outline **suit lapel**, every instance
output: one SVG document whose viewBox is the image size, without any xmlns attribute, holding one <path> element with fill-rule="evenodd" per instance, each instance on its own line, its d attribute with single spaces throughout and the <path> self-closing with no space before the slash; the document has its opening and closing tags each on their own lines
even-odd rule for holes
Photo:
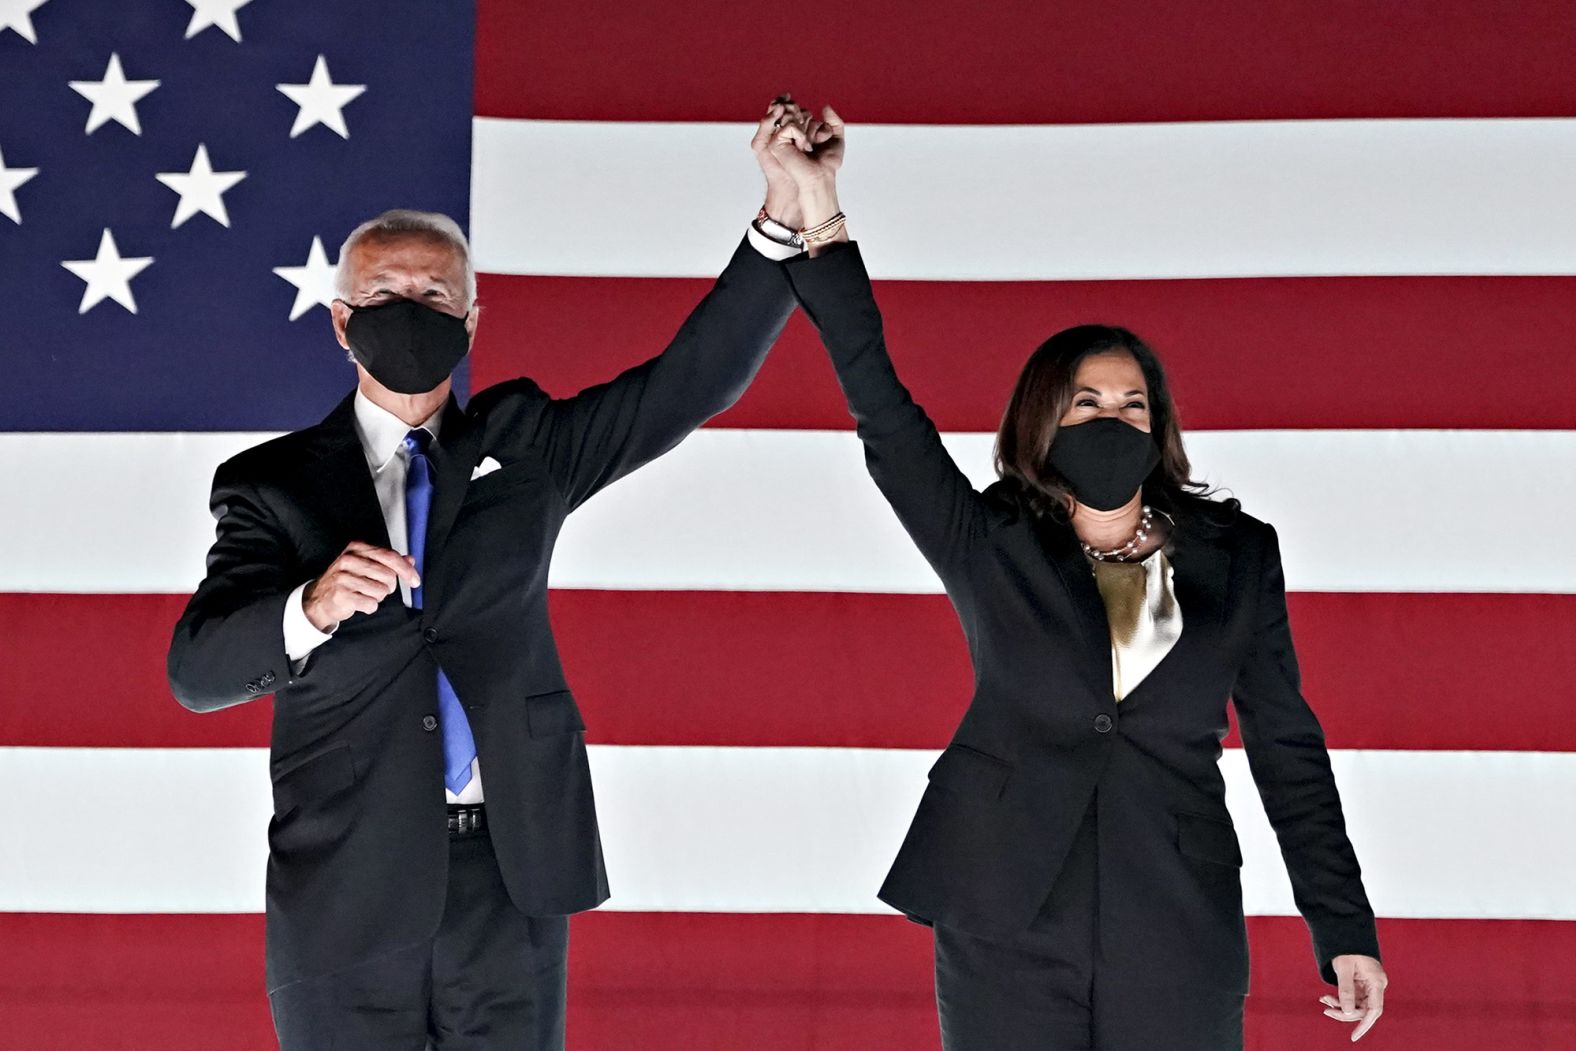
<svg viewBox="0 0 1576 1051">
<path fill-rule="evenodd" d="M 434 475 L 434 490 L 427 531 L 425 597 L 426 605 L 435 605 L 443 583 L 444 543 L 455 522 L 472 473 L 480 458 L 483 429 L 469 418 L 451 394 L 443 414 L 439 439 L 432 447 L 430 456 Z"/>
<path fill-rule="evenodd" d="M 320 456 L 314 469 L 303 472 L 303 485 L 310 491 L 305 506 L 325 509 L 347 537 L 383 547 L 390 546 L 387 529 L 354 419 L 354 395 L 353 391 L 317 427 Z"/>
<path fill-rule="evenodd" d="M 1042 516 L 1035 519 L 1035 527 L 1048 558 L 1063 581 L 1080 630 L 1082 658 L 1080 662 L 1096 687 L 1108 695 L 1111 690 L 1111 659 L 1109 623 L 1093 572 L 1071 526 Z"/>
</svg>

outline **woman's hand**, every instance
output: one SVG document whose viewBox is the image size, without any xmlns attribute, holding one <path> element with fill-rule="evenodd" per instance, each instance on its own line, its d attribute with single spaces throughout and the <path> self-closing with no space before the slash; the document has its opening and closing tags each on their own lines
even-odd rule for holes
<svg viewBox="0 0 1576 1051">
<path fill-rule="evenodd" d="M 795 230 L 804 224 L 797 185 L 771 150 L 774 137 L 784 127 L 806 128 L 811 118 L 787 93 L 772 100 L 751 141 L 751 148 L 766 179 L 767 186 L 764 209 L 771 218 Z"/>
<path fill-rule="evenodd" d="M 834 109 L 828 106 L 823 109 L 821 120 L 810 119 L 802 125 L 786 124 L 776 131 L 770 143 L 770 153 L 796 185 L 805 228 L 814 227 L 830 219 L 840 211 L 837 197 L 836 177 L 844 159 L 846 140 L 846 126 Z"/>
<path fill-rule="evenodd" d="M 1382 964 L 1373 957 L 1352 954 L 1336 956 L 1331 963 L 1338 981 L 1338 998 L 1326 995 L 1319 999 L 1325 1007 L 1324 1015 L 1340 1021 L 1359 1023 L 1350 1038 L 1354 1043 L 1370 1030 L 1382 1013 L 1387 977 Z"/>
</svg>

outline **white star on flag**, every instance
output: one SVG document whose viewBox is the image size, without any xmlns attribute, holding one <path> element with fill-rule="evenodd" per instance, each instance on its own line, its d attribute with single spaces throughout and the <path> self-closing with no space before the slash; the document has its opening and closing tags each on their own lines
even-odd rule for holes
<svg viewBox="0 0 1576 1051">
<path fill-rule="evenodd" d="M 61 265 L 87 283 L 79 308 L 79 314 L 83 314 L 105 298 L 112 298 L 133 314 L 138 311 L 130 289 L 130 280 L 154 261 L 152 257 L 122 258 L 110 230 L 104 228 L 96 258 L 92 260 L 64 261 Z"/>
<path fill-rule="evenodd" d="M 142 134 L 134 104 L 160 85 L 160 80 L 127 81 L 117 54 L 112 53 L 103 80 L 98 82 L 84 81 L 69 82 L 71 88 L 94 103 L 84 131 L 89 135 L 109 120 L 114 119 L 137 135 Z"/>
<path fill-rule="evenodd" d="M 30 13 L 42 6 L 48 0 L 0 0 L 0 34 L 10 28 L 30 43 L 37 44 L 37 37 L 30 17 Z"/>
<path fill-rule="evenodd" d="M 335 287 L 336 265 L 329 263 L 320 237 L 314 236 L 306 264 L 300 266 L 272 268 L 275 274 L 295 286 L 297 293 L 288 319 L 294 321 L 313 307 L 320 305 L 328 309 L 338 294 Z"/>
<path fill-rule="evenodd" d="M 213 172 L 205 144 L 198 145 L 190 172 L 157 173 L 156 179 L 180 195 L 171 227 L 175 228 L 200 211 L 218 221 L 222 226 L 229 227 L 229 221 L 222 194 L 246 177 L 246 172 Z"/>
<path fill-rule="evenodd" d="M 38 168 L 7 168 L 2 154 L 0 154 L 0 213 L 19 225 L 22 221 L 14 193 L 16 189 L 34 177 L 38 173 Z"/>
<path fill-rule="evenodd" d="M 335 85 L 330 78 L 325 57 L 319 54 L 309 81 L 305 84 L 277 84 L 276 88 L 299 106 L 298 113 L 290 133 L 292 139 L 314 125 L 321 123 L 348 140 L 348 130 L 341 109 L 365 91 L 367 85 Z"/>
<path fill-rule="evenodd" d="M 240 42 L 242 38 L 236 15 L 237 11 L 248 4 L 252 0 L 185 0 L 193 9 L 193 14 L 185 35 L 185 39 L 190 39 L 205 28 L 212 26 L 219 28 L 234 41 Z"/>
</svg>

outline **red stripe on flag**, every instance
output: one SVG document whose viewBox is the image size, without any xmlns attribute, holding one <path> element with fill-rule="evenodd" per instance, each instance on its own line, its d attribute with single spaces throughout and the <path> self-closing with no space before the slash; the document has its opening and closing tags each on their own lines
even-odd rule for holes
<svg viewBox="0 0 1576 1051">
<path fill-rule="evenodd" d="M 641 745 L 822 746 L 938 748 L 945 744 L 970 698 L 971 678 L 961 632 L 944 597 L 826 593 L 554 591 L 551 608 L 569 680 L 581 702 L 592 742 Z M 1549 645 L 1551 625 L 1576 623 L 1576 595 L 1298 593 L 1290 600 L 1307 693 L 1323 719 L 1332 748 L 1576 750 L 1576 725 L 1557 704 L 1520 704 L 1509 718 L 1503 699 L 1562 697 L 1576 677 L 1576 648 Z M 0 696 L 26 700 L 0 706 L 0 745 L 73 746 L 263 746 L 268 744 L 270 705 L 260 702 L 201 716 L 184 711 L 169 695 L 162 667 L 169 629 L 186 601 L 180 596 L 8 595 L 0 596 L 0 634 L 13 644 L 11 659 L 0 663 Z M 608 647 L 615 638 L 641 638 L 640 647 Z M 94 660 L 81 660 L 83 640 L 90 640 Z"/>
<path fill-rule="evenodd" d="M 1185 426 L 1200 429 L 1307 428 L 1576 428 L 1576 412 L 1556 392 L 1576 390 L 1576 360 L 1556 334 L 1576 329 L 1576 279 L 1399 277 L 1063 282 L 878 282 L 877 292 L 899 374 L 944 431 L 995 431 L 1019 370 L 1035 346 L 1058 329 L 1090 321 L 1125 325 L 1150 342 L 1166 362 Z M 711 283 L 704 280 L 481 276 L 486 312 L 472 360 L 473 389 L 525 374 L 560 396 L 599 382 L 661 350 Z M 825 353 L 809 323 L 799 314 L 740 403 L 715 422 L 730 427 L 847 429 L 850 420 Z M 616 318 L 618 325 L 588 324 L 587 319 Z"/>
<path fill-rule="evenodd" d="M 603 5 L 600 10 L 572 0 L 520 4 L 505 0 L 478 3 L 476 111 L 483 116 L 597 120 L 734 121 L 750 119 L 785 89 L 816 106 L 830 101 L 850 120 L 871 123 L 1052 123 L 1309 118 L 1559 116 L 1576 112 L 1568 58 L 1576 48 L 1576 18 L 1563 0 L 1521 0 L 1511 8 L 1495 0 L 1458 0 L 1450 4 L 1375 4 L 1361 0 L 1304 0 L 1267 4 L 1253 0 L 1217 0 L 1206 7 L 1127 0 L 1090 4 L 1048 4 L 1022 0 L 979 5 L 920 0 L 897 7 L 808 0 L 793 7 L 793 26 L 815 28 L 817 48 L 833 48 L 839 61 L 807 60 L 804 46 L 786 46 L 771 27 L 726 0 L 693 0 L 681 5 Z"/>
<path fill-rule="evenodd" d="M 761 1051 L 859 1048 L 868 1051 L 920 1051 L 937 1047 L 928 931 L 901 918 L 875 916 L 592 913 L 574 918 L 570 943 L 569 1048 L 640 1048 L 644 1051 Z M 0 1011 L 7 1047 L 23 1051 L 142 1051 L 274 1048 L 263 985 L 261 916 L 0 914 Z M 1382 920 L 1381 941 L 1391 979 L 1386 1013 L 1375 1031 L 1387 1047 L 1458 1051 L 1510 1046 L 1529 1051 L 1576 1046 L 1576 924 L 1532 921 Z M 1321 1016 L 1315 998 L 1327 989 L 1315 976 L 1305 927 L 1295 917 L 1250 917 L 1254 971 L 1246 1018 L 1249 1051 L 1336 1045 L 1347 1030 Z M 1472 996 L 1459 995 L 1461 969 L 1472 967 Z"/>
</svg>

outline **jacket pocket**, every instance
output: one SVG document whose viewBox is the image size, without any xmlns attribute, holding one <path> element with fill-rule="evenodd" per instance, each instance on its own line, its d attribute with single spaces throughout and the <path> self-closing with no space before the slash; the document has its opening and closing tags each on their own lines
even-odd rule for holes
<svg viewBox="0 0 1576 1051">
<path fill-rule="evenodd" d="M 1177 843 L 1178 850 L 1189 857 L 1223 866 L 1240 868 L 1244 862 L 1232 823 L 1213 817 L 1179 811 L 1176 815 L 1178 828 Z"/>
<path fill-rule="evenodd" d="M 527 461 L 510 464 L 468 482 L 461 506 L 487 503 L 504 496 L 523 485 L 540 480 L 541 473 L 534 464 Z"/>
<path fill-rule="evenodd" d="M 349 788 L 356 782 L 355 771 L 350 745 L 342 742 L 297 761 L 275 777 L 273 784 L 276 813 L 281 816 L 300 806 L 308 805 Z"/>
<path fill-rule="evenodd" d="M 570 691 L 561 690 L 525 697 L 525 703 L 528 731 L 532 738 L 541 738 L 583 731 L 585 727 L 580 713 Z"/>
<path fill-rule="evenodd" d="M 929 772 L 929 781 L 936 785 L 961 794 L 993 799 L 999 798 L 1004 790 L 1012 768 L 1007 762 L 963 744 L 952 744 L 945 749 Z"/>
</svg>

